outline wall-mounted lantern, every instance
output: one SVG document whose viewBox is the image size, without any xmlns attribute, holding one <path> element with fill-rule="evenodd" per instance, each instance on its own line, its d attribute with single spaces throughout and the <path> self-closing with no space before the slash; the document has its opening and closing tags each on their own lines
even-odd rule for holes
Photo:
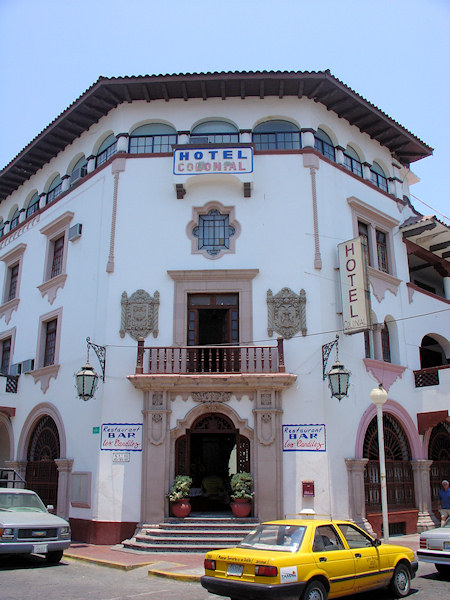
<svg viewBox="0 0 450 600">
<path fill-rule="evenodd" d="M 336 397 L 340 401 L 343 397 L 348 395 L 349 381 L 351 373 L 344 366 L 339 360 L 338 351 L 338 344 L 339 336 L 336 334 L 336 339 L 329 343 L 322 346 L 323 379 L 324 380 L 327 375 L 332 397 Z M 329 372 L 326 374 L 326 367 L 329 355 L 334 345 L 336 348 L 336 359 Z"/>
<path fill-rule="evenodd" d="M 97 387 L 99 376 L 89 362 L 89 351 L 91 347 L 96 354 L 102 370 L 102 381 L 105 381 L 106 349 L 106 347 L 91 343 L 89 337 L 86 338 L 87 348 L 87 359 L 86 364 L 75 374 L 76 386 L 78 395 L 82 400 L 87 401 L 91 399 L 94 395 Z"/>
</svg>

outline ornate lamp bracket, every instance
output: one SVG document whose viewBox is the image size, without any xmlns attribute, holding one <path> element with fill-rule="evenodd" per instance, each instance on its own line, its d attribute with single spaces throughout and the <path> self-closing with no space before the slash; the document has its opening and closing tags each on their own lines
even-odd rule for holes
<svg viewBox="0 0 450 600">
<path fill-rule="evenodd" d="M 106 347 L 104 346 L 98 345 L 90 341 L 90 337 L 86 337 L 87 347 L 87 361 L 89 364 L 89 349 L 92 348 L 96 354 L 99 361 L 102 372 L 102 380 L 104 383 L 105 379 L 106 355 Z"/>
<path fill-rule="evenodd" d="M 339 335 L 336 335 L 336 337 L 333 341 L 323 345 L 322 348 L 322 356 L 323 376 L 323 380 L 325 380 L 326 374 L 326 368 L 329 355 L 333 347 L 336 345 L 336 354 L 338 359 L 338 345 Z"/>
</svg>

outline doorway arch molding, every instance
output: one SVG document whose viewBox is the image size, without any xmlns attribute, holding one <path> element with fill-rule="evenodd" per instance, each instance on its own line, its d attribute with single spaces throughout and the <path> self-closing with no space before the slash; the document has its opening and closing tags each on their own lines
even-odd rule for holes
<svg viewBox="0 0 450 600">
<path fill-rule="evenodd" d="M 10 418 L 9 416 L 4 413 L 0 410 L 0 429 L 4 427 L 8 441 L 8 443 L 4 445 L 9 447 L 8 457 L 4 457 L 7 461 L 12 460 L 14 452 L 14 433 Z"/>
<path fill-rule="evenodd" d="M 241 419 L 237 413 L 230 407 L 224 404 L 218 403 L 206 403 L 201 405 L 193 407 L 186 415 L 183 419 L 178 419 L 175 426 L 170 433 L 172 444 L 179 437 L 186 434 L 186 431 L 191 428 L 198 419 L 203 416 L 212 413 L 221 413 L 228 417 L 232 422 L 235 428 L 239 430 L 241 434 L 253 441 L 254 437 L 254 430 L 249 427 L 247 419 Z M 173 472 L 174 463 L 171 466 L 171 472 Z"/>
</svg>

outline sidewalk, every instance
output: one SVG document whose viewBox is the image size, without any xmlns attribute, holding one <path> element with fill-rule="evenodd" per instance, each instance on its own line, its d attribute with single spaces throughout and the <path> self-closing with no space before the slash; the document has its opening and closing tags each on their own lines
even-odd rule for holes
<svg viewBox="0 0 450 600">
<path fill-rule="evenodd" d="M 73 559 L 90 562 L 103 566 L 126 570 L 147 566 L 149 575 L 165 577 L 182 581 L 199 581 L 204 572 L 203 564 L 204 558 L 204 553 L 153 553 L 123 548 L 120 544 L 112 546 L 93 545 L 74 542 L 64 553 L 65 558 Z M 390 537 L 390 543 L 409 547 L 416 552 L 419 547 L 419 534 Z"/>
<path fill-rule="evenodd" d="M 102 566 L 125 570 L 130 570 L 141 567 L 148 566 L 148 574 L 154 576 L 165 577 L 182 581 L 199 581 L 204 572 L 203 564 L 204 558 L 204 553 L 153 553 L 123 548 L 120 544 L 112 546 L 94 545 L 74 542 L 64 553 L 64 558 L 74 559 L 93 563 Z"/>
</svg>

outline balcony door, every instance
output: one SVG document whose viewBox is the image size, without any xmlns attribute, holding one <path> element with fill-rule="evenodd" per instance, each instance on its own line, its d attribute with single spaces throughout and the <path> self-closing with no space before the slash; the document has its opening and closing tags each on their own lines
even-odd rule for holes
<svg viewBox="0 0 450 600">
<path fill-rule="evenodd" d="M 188 354 L 189 372 L 234 372 L 239 371 L 239 353 L 224 346 L 239 345 L 239 293 L 226 293 L 212 294 L 188 294 L 188 310 L 187 321 L 188 325 L 187 346 L 209 346 L 208 348 L 192 350 Z M 211 349 L 210 346 L 217 346 Z"/>
</svg>

